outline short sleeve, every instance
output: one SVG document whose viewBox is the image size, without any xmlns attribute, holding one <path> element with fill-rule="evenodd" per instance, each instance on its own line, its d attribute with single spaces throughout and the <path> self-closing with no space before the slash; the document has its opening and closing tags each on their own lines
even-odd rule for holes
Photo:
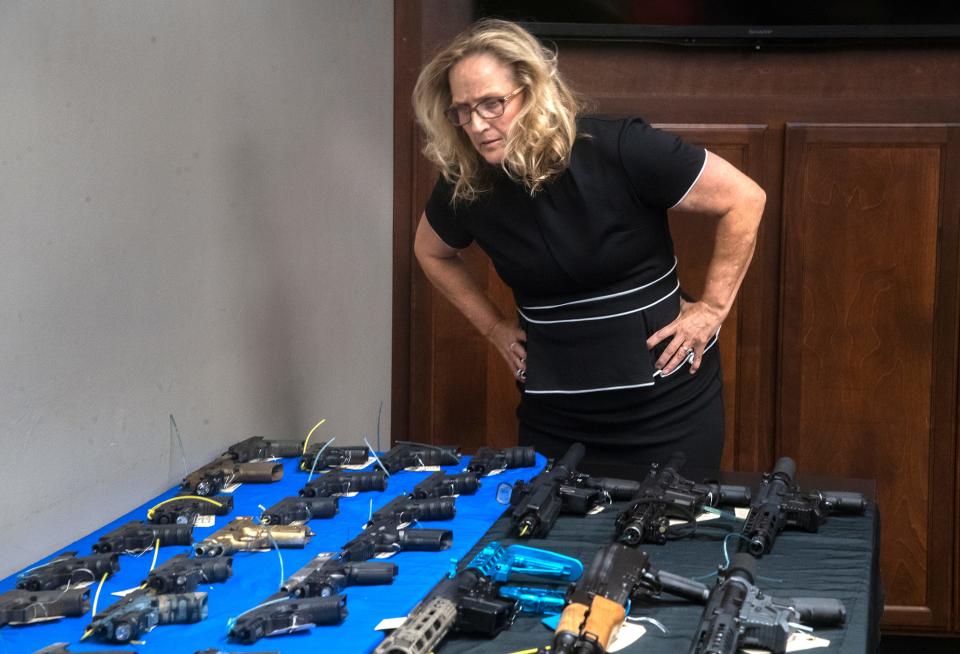
<svg viewBox="0 0 960 654">
<path fill-rule="evenodd" d="M 425 206 L 425 214 L 430 225 L 445 244 L 458 249 L 466 248 L 474 241 L 473 237 L 465 227 L 462 217 L 458 219 L 458 215 L 451 203 L 453 186 L 440 175 Z"/>
<path fill-rule="evenodd" d="M 640 199 L 650 206 L 666 209 L 672 208 L 683 199 L 699 178 L 705 165 L 707 154 L 705 149 L 688 144 L 678 137 L 652 127 L 641 119 L 632 119 L 624 127 L 620 136 L 620 157 L 626 173 Z"/>
</svg>

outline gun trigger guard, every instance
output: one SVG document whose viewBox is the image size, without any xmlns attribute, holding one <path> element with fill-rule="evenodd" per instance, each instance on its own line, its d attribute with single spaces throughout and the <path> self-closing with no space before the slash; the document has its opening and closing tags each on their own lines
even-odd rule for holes
<svg viewBox="0 0 960 654">
<path fill-rule="evenodd" d="M 602 499 L 601 504 L 609 506 L 613 504 L 613 500 L 609 492 L 604 490 L 602 493 Z"/>
</svg>

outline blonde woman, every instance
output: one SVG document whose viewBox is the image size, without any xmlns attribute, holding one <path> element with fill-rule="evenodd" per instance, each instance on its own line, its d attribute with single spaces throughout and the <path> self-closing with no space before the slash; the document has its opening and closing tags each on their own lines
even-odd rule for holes
<svg viewBox="0 0 960 654">
<path fill-rule="evenodd" d="M 506 21 L 483 20 L 455 38 L 421 72 L 413 95 L 416 114 L 425 136 L 425 154 L 440 168 L 440 175 L 417 229 L 414 252 L 427 277 L 497 349 L 522 388 L 519 441 L 551 456 L 561 455 L 573 441 L 587 444 L 585 464 L 638 465 L 665 459 L 676 450 L 686 452 L 690 474 L 717 470 L 723 445 L 723 412 L 717 336 L 751 260 L 765 199 L 764 191 L 720 157 L 650 127 L 640 119 L 615 119 L 578 115 L 578 101 L 558 73 L 556 56 L 522 28 Z M 719 224 L 703 297 L 696 300 L 681 295 L 666 210 L 673 208 L 716 216 Z M 475 241 L 488 255 L 517 300 L 517 316 L 503 316 L 470 276 L 458 253 Z"/>
</svg>

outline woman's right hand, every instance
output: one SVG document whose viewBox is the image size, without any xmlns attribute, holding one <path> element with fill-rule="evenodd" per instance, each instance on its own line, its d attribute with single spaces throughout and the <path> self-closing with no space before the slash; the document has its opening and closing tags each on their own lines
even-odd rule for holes
<svg viewBox="0 0 960 654">
<path fill-rule="evenodd" d="M 525 381 L 526 375 L 526 351 L 524 345 L 526 338 L 525 331 L 519 328 L 516 323 L 504 318 L 497 322 L 487 335 L 488 340 L 492 343 L 508 365 L 512 375 L 521 382 Z"/>
</svg>

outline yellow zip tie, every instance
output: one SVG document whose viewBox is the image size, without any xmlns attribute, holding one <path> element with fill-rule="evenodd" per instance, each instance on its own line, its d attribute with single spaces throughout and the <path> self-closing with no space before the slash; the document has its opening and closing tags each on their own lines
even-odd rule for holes
<svg viewBox="0 0 960 654">
<path fill-rule="evenodd" d="M 539 651 L 539 647 L 530 649 L 519 651 L 511 653 L 512 654 L 535 654 Z M 552 648 L 546 645 L 545 650 L 549 650 Z"/>
<path fill-rule="evenodd" d="M 160 540 L 161 539 L 157 538 L 154 545 L 154 553 L 152 562 L 149 571 L 152 572 L 155 566 L 157 561 L 160 544 Z"/>
<path fill-rule="evenodd" d="M 156 509 L 164 505 L 172 502 L 186 499 L 201 500 L 214 504 L 215 506 L 222 507 L 222 503 L 207 497 L 191 495 L 181 495 L 162 501 L 147 511 L 147 519 L 151 520 Z"/>
<path fill-rule="evenodd" d="M 326 419 L 324 418 L 319 421 L 309 432 L 305 440 L 302 453 L 305 454 L 307 450 L 307 448 L 310 438 L 315 430 L 323 424 L 325 423 Z"/>
<path fill-rule="evenodd" d="M 103 577 L 102 577 L 95 594 L 93 605 L 91 612 L 91 617 L 95 618 L 97 614 L 97 609 L 99 597 L 104 583 L 109 573 L 104 573 Z M 91 630 L 87 635 L 92 632 Z"/>
<path fill-rule="evenodd" d="M 80 639 L 80 641 L 82 641 L 89 637 L 93 632 L 93 630 L 87 629 Z"/>
</svg>

